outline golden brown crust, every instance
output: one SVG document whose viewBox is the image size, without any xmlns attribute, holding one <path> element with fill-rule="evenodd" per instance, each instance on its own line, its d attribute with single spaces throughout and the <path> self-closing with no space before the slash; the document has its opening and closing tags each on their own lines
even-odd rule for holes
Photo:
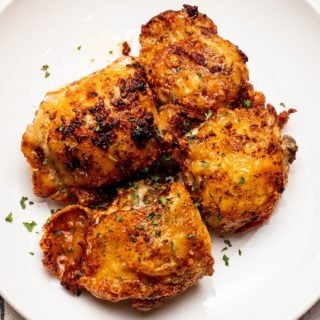
<svg viewBox="0 0 320 320">
<path fill-rule="evenodd" d="M 160 105 L 170 103 L 181 105 L 188 116 L 204 120 L 206 112 L 230 105 L 236 101 L 241 88 L 248 80 L 248 71 L 245 64 L 247 57 L 233 44 L 217 35 L 215 26 L 211 20 L 204 15 L 198 13 L 196 9 L 189 9 L 192 13 L 190 17 L 187 7 L 180 11 L 167 11 L 156 16 L 146 25 L 142 27 L 140 38 L 141 47 L 140 59 L 146 70 L 148 79 Z"/>
<path fill-rule="evenodd" d="M 179 144 L 181 151 L 176 156 L 182 165 L 185 178 L 194 197 L 199 203 L 202 216 L 209 226 L 221 233 L 243 232 L 261 224 L 270 216 L 282 193 L 287 182 L 289 163 L 289 156 L 293 158 L 297 148 L 294 140 L 284 139 L 281 135 L 277 113 L 270 104 L 266 108 L 234 109 L 236 110 L 220 109 L 215 117 L 204 123 L 198 128 L 181 139 Z M 291 151 L 287 151 L 289 146 Z"/>
<path fill-rule="evenodd" d="M 159 305 L 165 300 L 178 294 L 195 284 L 203 276 L 212 274 L 213 259 L 211 255 L 211 240 L 198 212 L 183 184 L 175 182 L 165 185 L 149 181 L 137 183 L 127 190 L 122 190 L 112 204 L 106 210 L 97 210 L 89 209 L 79 206 L 69 206 L 55 214 L 45 226 L 41 245 L 44 255 L 43 263 L 46 267 L 60 278 L 65 286 L 74 291 L 84 288 L 100 299 L 115 301 L 126 299 L 133 299 L 133 306 L 142 310 L 148 310 Z M 72 246 L 71 254 L 66 254 L 66 246 Z M 82 223 L 80 228 L 71 229 L 78 224 L 80 219 Z"/>
<path fill-rule="evenodd" d="M 154 104 L 152 94 L 146 82 L 144 71 L 135 59 L 128 57 L 122 57 L 104 69 L 70 84 L 57 91 L 48 93 L 36 115 L 33 124 L 29 125 L 23 137 L 22 149 L 33 170 L 34 191 L 36 195 L 53 199 L 69 201 L 73 199 L 81 203 L 86 204 L 101 200 L 99 188 L 126 178 L 139 169 L 150 166 L 158 157 L 160 153 L 157 131 L 157 111 Z"/>
</svg>

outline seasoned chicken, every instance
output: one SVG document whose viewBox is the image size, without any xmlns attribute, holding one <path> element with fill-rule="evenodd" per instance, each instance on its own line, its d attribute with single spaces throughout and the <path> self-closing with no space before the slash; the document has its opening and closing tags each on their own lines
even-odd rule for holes
<svg viewBox="0 0 320 320">
<path fill-rule="evenodd" d="M 185 6 L 181 11 L 166 11 L 152 18 L 147 24 L 142 26 L 140 38 L 141 48 L 140 59 L 146 70 L 148 80 L 155 93 L 157 101 L 160 105 L 169 103 L 181 105 L 186 113 L 190 118 L 205 119 L 207 113 L 235 103 L 241 89 L 248 82 L 248 71 L 246 65 L 247 57 L 233 44 L 217 35 L 217 29 L 214 23 L 205 15 L 198 12 L 197 7 Z"/>
<path fill-rule="evenodd" d="M 164 184 L 140 181 L 130 188 L 121 190 L 112 204 L 107 209 L 90 209 L 79 205 L 68 206 L 54 214 L 45 225 L 41 245 L 44 255 L 43 262 L 46 267 L 61 280 L 62 284 L 74 292 L 85 289 L 98 298 L 115 302 L 126 299 L 131 299 L 133 307 L 142 310 L 148 310 L 158 306 L 168 299 L 182 292 L 196 283 L 203 276 L 213 274 L 213 259 L 211 255 L 211 239 L 198 211 L 183 184 L 179 182 Z"/>
<path fill-rule="evenodd" d="M 127 56 L 119 59 L 104 69 L 72 83 L 56 91 L 48 93 L 36 114 L 33 124 L 29 125 L 23 137 L 22 150 L 31 166 L 33 174 L 34 193 L 39 196 L 59 200 L 67 201 L 74 200 L 84 204 L 95 202 L 101 200 L 100 188 L 128 177 L 138 170 L 149 166 L 158 158 L 160 151 L 157 123 L 157 112 L 153 100 L 153 96 L 146 82 L 144 71 L 135 59 Z"/>
<path fill-rule="evenodd" d="M 289 165 L 295 158 L 297 147 L 293 138 L 286 136 L 281 136 L 281 129 L 287 120 L 290 113 L 294 110 L 277 115 L 271 104 L 266 107 L 244 108 L 232 110 L 220 108 L 216 115 L 182 138 L 179 143 L 180 150 L 176 155 L 177 160 L 181 163 L 184 177 L 187 185 L 195 200 L 199 205 L 202 216 L 208 225 L 220 233 L 244 232 L 261 224 L 269 218 L 276 205 L 287 182 Z"/>
</svg>

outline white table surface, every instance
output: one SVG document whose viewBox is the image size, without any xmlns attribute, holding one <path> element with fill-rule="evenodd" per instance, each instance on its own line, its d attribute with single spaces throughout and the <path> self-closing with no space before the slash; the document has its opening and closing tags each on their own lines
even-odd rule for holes
<svg viewBox="0 0 320 320">
<path fill-rule="evenodd" d="M 1 296 L 0 297 L 0 320 L 24 320 L 24 318 L 17 313 L 12 307 L 5 302 Z M 320 299 L 314 306 L 301 317 L 297 320 L 320 320 Z M 306 0 L 306 2 L 309 2 L 312 7 L 318 12 L 320 13 L 320 0 Z M 0 0 L 0 11 L 1 13 L 2 9 L 12 0 Z"/>
</svg>

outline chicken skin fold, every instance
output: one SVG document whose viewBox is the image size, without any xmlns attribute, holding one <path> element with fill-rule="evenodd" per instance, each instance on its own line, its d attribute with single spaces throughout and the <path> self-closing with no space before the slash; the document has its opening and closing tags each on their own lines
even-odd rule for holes
<svg viewBox="0 0 320 320">
<path fill-rule="evenodd" d="M 91 209 L 77 205 L 69 206 L 55 213 L 45 225 L 41 245 L 44 255 L 43 264 L 60 279 L 62 284 L 74 292 L 85 289 L 98 298 L 115 302 L 130 298 L 133 307 L 146 311 L 158 306 L 168 299 L 184 291 L 189 287 L 195 285 L 201 277 L 213 274 L 213 259 L 211 255 L 211 239 L 198 211 L 181 181 L 164 184 L 150 181 L 141 181 L 134 184 L 128 189 L 122 189 L 108 208 L 102 209 Z"/>
</svg>

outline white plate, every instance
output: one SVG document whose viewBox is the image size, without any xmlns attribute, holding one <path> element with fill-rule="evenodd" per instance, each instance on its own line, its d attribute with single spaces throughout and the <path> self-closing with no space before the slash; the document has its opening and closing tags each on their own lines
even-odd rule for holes
<svg viewBox="0 0 320 320">
<path fill-rule="evenodd" d="M 236 319 L 283 320 L 297 318 L 320 297 L 320 207 L 316 199 L 320 199 L 319 148 L 318 132 L 320 111 L 320 17 L 307 2 L 297 0 L 245 1 L 193 1 L 202 11 L 206 13 L 217 23 L 221 35 L 236 43 L 248 55 L 251 78 L 257 88 L 265 92 L 269 101 L 277 106 L 283 102 L 298 109 L 298 113 L 293 115 L 285 131 L 296 137 L 299 147 L 297 159 L 291 169 L 288 185 L 279 205 L 270 222 L 259 229 L 241 237 L 230 237 L 233 247 L 227 250 L 231 265 L 227 268 L 222 261 L 223 240 L 214 236 L 215 275 L 202 280 L 199 285 L 155 311 L 148 314 L 148 319 L 212 319 L 231 320 Z M 1 153 L 0 284 L 0 292 L 24 317 L 31 319 L 136 319 L 145 318 L 141 314 L 131 309 L 126 303 L 114 304 L 99 301 L 85 294 L 78 297 L 72 296 L 52 277 L 42 267 L 38 242 L 42 225 L 50 214 L 53 203 L 33 196 L 30 171 L 20 150 L 21 136 L 45 93 L 90 72 L 103 67 L 114 59 L 119 49 L 115 44 L 123 40 L 136 41 L 140 25 L 162 10 L 180 8 L 184 1 L 163 0 L 159 1 L 54 0 L 13 1 L 0 15 L 0 120 Z M 22 210 L 19 204 L 21 196 L 28 196 L 35 204 Z M 21 222 L 36 220 L 38 225 L 31 234 L 25 229 Z M 46 78 L 40 67 L 49 64 L 50 77 Z M 13 223 L 5 222 L 5 217 L 9 212 L 13 213 Z M 238 256 L 238 249 L 242 250 L 242 256 Z"/>
</svg>

